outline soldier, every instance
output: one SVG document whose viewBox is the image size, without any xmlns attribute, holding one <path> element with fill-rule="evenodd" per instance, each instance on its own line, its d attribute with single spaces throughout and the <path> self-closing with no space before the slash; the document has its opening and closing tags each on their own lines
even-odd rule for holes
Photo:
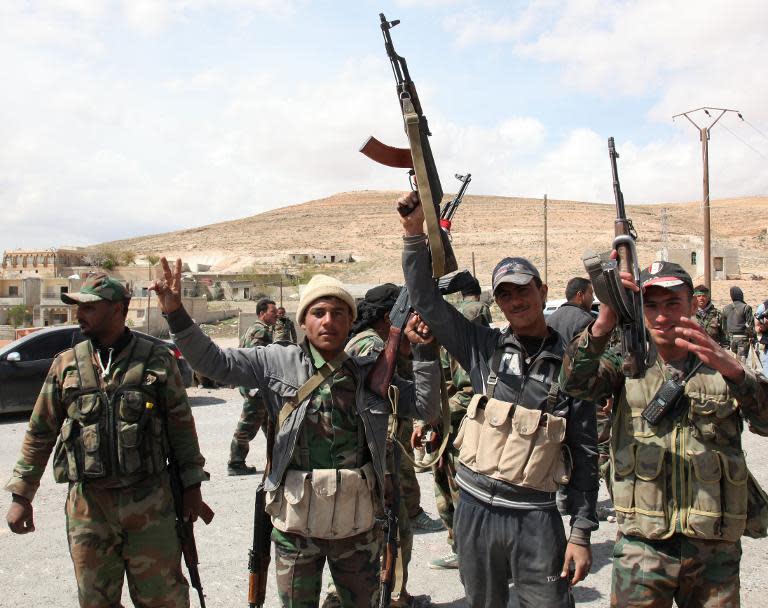
<svg viewBox="0 0 768 608">
<path fill-rule="evenodd" d="M 394 460 L 400 460 L 392 482 L 400 484 L 400 500 L 398 514 L 398 553 L 396 565 L 396 575 L 392 593 L 392 606 L 416 606 L 429 604 L 429 595 L 411 596 L 406 590 L 408 579 L 408 567 L 411 560 L 414 524 L 424 518 L 432 532 L 443 528 L 440 520 L 432 520 L 420 507 L 420 489 L 413 465 L 408 459 L 401 456 L 395 459 L 393 453 L 389 462 L 394 469 Z M 369 290 L 358 306 L 358 318 L 352 329 L 352 336 L 345 349 L 349 355 L 366 356 L 378 356 L 384 349 L 391 325 L 389 321 L 389 312 L 395 304 L 400 288 L 393 284 L 384 284 Z M 400 377 L 411 379 L 413 375 L 412 371 L 410 342 L 402 339 L 397 360 L 397 372 Z M 413 425 L 411 420 L 398 417 L 396 437 L 401 446 L 410 446 Z M 389 441 L 387 446 L 389 451 L 402 449 Z"/>
<path fill-rule="evenodd" d="M 451 550 L 445 555 L 432 560 L 429 565 L 431 569 L 458 569 L 458 557 L 456 550 L 453 526 L 453 520 L 459 496 L 459 490 L 455 480 L 456 468 L 459 452 L 453 445 L 463 418 L 474 393 L 469 376 L 454 358 L 442 349 L 441 357 L 444 369 L 450 378 L 451 394 L 449 401 L 451 416 L 450 437 L 442 457 L 432 468 L 435 486 L 435 496 L 438 513 L 448 531 L 447 540 Z M 470 301 L 470 306 L 460 306 L 461 313 L 470 321 L 485 327 L 490 327 L 490 311 L 484 302 L 481 307 L 474 305 L 474 301 Z M 471 295 L 480 295 L 479 281 L 474 291 Z"/>
<path fill-rule="evenodd" d="M 730 290 L 731 303 L 725 306 L 722 313 L 724 329 L 731 351 L 736 354 L 745 363 L 749 352 L 750 345 L 755 343 L 755 332 L 753 312 L 750 306 L 744 302 L 744 297 L 741 288 L 733 285 Z"/>
<path fill-rule="evenodd" d="M 592 284 L 588 279 L 580 277 L 573 277 L 568 281 L 565 292 L 567 301 L 550 315 L 547 319 L 547 325 L 559 333 L 568 342 L 594 320 L 591 310 L 594 299 Z"/>
<path fill-rule="evenodd" d="M 277 318 L 274 329 L 274 342 L 287 341 L 295 344 L 297 341 L 297 335 L 294 323 L 286 314 L 285 308 L 281 306 L 277 308 Z"/>
<path fill-rule="evenodd" d="M 245 461 L 248 453 L 250 441 L 254 439 L 260 428 L 266 433 L 267 417 L 266 408 L 263 400 L 256 389 L 240 387 L 239 390 L 244 399 L 241 415 L 231 442 L 228 469 L 228 475 L 249 475 L 257 473 L 256 466 L 247 465 Z M 257 301 L 256 312 L 259 319 L 249 327 L 243 335 L 240 341 L 240 348 L 248 348 L 258 346 L 265 346 L 273 342 L 272 329 L 276 322 L 277 312 L 275 301 L 264 298 Z"/>
<path fill-rule="evenodd" d="M 317 606 L 326 559 L 343 606 L 375 606 L 378 598 L 381 536 L 375 525 L 375 512 L 383 509 L 386 440 L 391 404 L 365 387 L 365 379 L 377 358 L 349 356 L 343 350 L 356 315 L 355 300 L 337 279 L 316 274 L 303 291 L 296 316 L 307 337 L 300 346 L 283 342 L 247 349 L 220 349 L 198 329 L 182 306 L 180 295 L 181 261 L 177 260 L 174 272 L 163 258 L 164 279 L 153 285 L 177 345 L 192 366 L 220 382 L 260 388 L 276 433 L 270 471 L 264 483 L 267 494 L 267 512 L 272 516 L 278 593 L 283 606 Z M 424 328 L 416 315 L 409 321 L 405 333 L 413 345 L 413 382 L 394 376 L 393 383 L 399 390 L 398 412 L 402 417 L 436 418 L 440 373 L 434 346 L 416 331 Z"/>
<path fill-rule="evenodd" d="M 476 278 L 474 284 L 461 291 L 463 300 L 457 307 L 467 319 L 471 320 L 480 319 L 479 323 L 488 327 L 492 323 L 492 319 L 490 309 L 487 304 L 481 301 L 481 297 L 482 291 L 479 282 Z"/>
<path fill-rule="evenodd" d="M 598 480 L 594 410 L 559 392 L 556 381 L 565 344 L 560 335 L 546 326 L 543 311 L 547 290 L 533 264 L 522 258 L 504 258 L 491 275 L 495 299 L 510 325 L 504 331 L 483 327 L 469 321 L 442 298 L 432 276 L 427 240 L 423 232 L 424 214 L 415 191 L 398 201 L 404 233 L 403 271 L 414 308 L 431 328 L 436 338 L 469 374 L 475 393 L 454 444 L 459 450 L 456 478 L 460 496 L 453 520 L 460 574 L 470 606 L 506 607 L 511 583 L 522 607 L 566 608 L 574 605 L 570 587 L 585 578 L 591 566 L 590 532 L 598 526 L 595 512 Z M 571 534 L 567 539 L 554 497 L 559 484 L 567 484 Z"/>
<path fill-rule="evenodd" d="M 728 341 L 724 333 L 723 326 L 723 318 L 722 314 L 714 305 L 711 301 L 710 294 L 710 289 L 704 285 L 700 284 L 694 288 L 693 295 L 696 304 L 695 319 L 708 335 L 721 346 L 728 346 Z"/>
<path fill-rule="evenodd" d="M 198 444 L 194 420 L 174 357 L 163 347 L 135 335 L 125 325 L 130 296 L 119 282 L 102 273 L 88 278 L 78 293 L 62 294 L 62 302 L 77 305 L 77 319 L 86 340 L 56 356 L 33 410 L 20 456 L 6 489 L 14 496 L 6 518 L 13 533 L 22 534 L 35 531 L 32 502 L 53 447 L 55 481 L 70 483 L 65 510 L 69 548 L 75 571 L 80 607 L 96 608 L 120 605 L 123 578 L 127 574 L 130 595 L 136 606 L 189 607 L 188 586 L 180 567 L 181 550 L 176 531 L 176 518 L 167 469 L 167 445 L 171 446 L 182 475 L 184 516 L 194 521 L 203 508 L 200 483 L 208 478 Z"/>
<path fill-rule="evenodd" d="M 603 303 L 597 320 L 569 345 L 561 376 L 562 388 L 572 394 L 597 399 L 615 394 L 613 434 L 611 438 L 612 486 L 619 531 L 614 551 L 611 607 L 667 608 L 675 604 L 692 608 L 739 607 L 740 539 L 745 530 L 750 481 L 741 442 L 742 417 L 761 435 L 768 434 L 768 380 L 746 368 L 719 345 L 691 317 L 694 311 L 692 278 L 678 264 L 657 261 L 640 274 L 646 324 L 656 349 L 657 358 L 641 379 L 624 378 L 619 356 L 603 350 L 618 320 L 609 304 Z M 658 399 L 673 403 L 664 415 L 653 424 L 642 415 L 648 405 Z M 630 273 L 621 274 L 625 287 L 638 291 Z M 682 391 L 678 399 L 668 396 L 671 385 Z"/>
</svg>

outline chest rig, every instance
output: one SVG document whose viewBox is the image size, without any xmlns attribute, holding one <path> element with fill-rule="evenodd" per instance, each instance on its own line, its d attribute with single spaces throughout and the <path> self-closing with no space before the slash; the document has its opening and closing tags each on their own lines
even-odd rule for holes
<svg viewBox="0 0 768 608">
<path fill-rule="evenodd" d="M 564 442 L 566 430 L 566 419 L 553 413 L 557 402 L 559 387 L 556 382 L 552 383 L 543 409 L 533 409 L 524 405 L 496 399 L 494 395 L 504 351 L 498 347 L 491 362 L 485 395 L 474 395 L 470 403 L 454 444 L 459 450 L 459 461 L 475 472 L 516 485 L 548 492 L 555 492 L 559 485 L 566 485 L 570 479 L 571 463 L 570 453 Z"/>
<path fill-rule="evenodd" d="M 62 399 L 67 416 L 62 426 L 54 454 L 54 476 L 57 482 L 80 481 L 88 479 L 112 478 L 130 475 L 142 476 L 160 472 L 166 468 L 167 451 L 162 412 L 156 385 L 156 376 L 148 374 L 145 379 L 145 368 L 154 346 L 150 341 L 136 337 L 131 346 L 126 369 L 117 387 L 111 394 L 99 379 L 93 361 L 93 352 L 89 340 L 74 346 L 76 372 L 67 374 L 62 385 Z"/>
</svg>

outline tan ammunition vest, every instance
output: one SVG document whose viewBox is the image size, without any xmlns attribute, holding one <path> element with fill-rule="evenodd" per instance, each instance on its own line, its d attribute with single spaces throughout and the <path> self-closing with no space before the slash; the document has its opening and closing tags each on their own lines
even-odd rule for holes
<svg viewBox="0 0 768 608">
<path fill-rule="evenodd" d="M 470 402 L 453 446 L 459 450 L 459 461 L 475 472 L 516 485 L 548 492 L 556 492 L 559 486 L 568 484 L 572 467 L 570 453 L 564 442 L 567 420 L 548 412 L 498 400 L 493 397 L 497 380 L 496 371 L 499 367 L 501 351 L 497 350 L 490 367 L 491 371 L 487 383 L 487 395 L 474 395 Z M 553 406 L 560 386 L 553 382 L 546 402 L 550 410 Z"/>
<path fill-rule="evenodd" d="M 682 414 L 675 417 L 668 415 L 653 427 L 640 415 L 666 378 L 658 361 L 641 380 L 627 379 L 615 411 L 611 437 L 612 491 L 619 526 L 622 533 L 652 539 L 667 538 L 678 532 L 693 538 L 737 541 L 744 533 L 747 517 L 748 471 L 741 445 L 742 424 L 736 401 L 731 395 L 724 378 L 717 372 L 705 367 L 693 374 L 686 384 Z"/>
<path fill-rule="evenodd" d="M 57 482 L 77 481 L 131 475 L 153 474 L 165 470 L 167 452 L 161 406 L 153 384 L 144 383 L 144 369 L 154 346 L 152 342 L 136 336 L 127 368 L 120 385 L 111 397 L 101 388 L 94 365 L 90 341 L 81 342 L 74 347 L 79 380 L 66 382 L 61 390 L 67 417 L 63 423 L 54 453 L 54 476 Z"/>
</svg>

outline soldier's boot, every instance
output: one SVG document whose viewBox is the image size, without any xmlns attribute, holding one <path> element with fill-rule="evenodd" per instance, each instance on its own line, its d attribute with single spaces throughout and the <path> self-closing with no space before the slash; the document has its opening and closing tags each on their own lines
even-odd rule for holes
<svg viewBox="0 0 768 608">
<path fill-rule="evenodd" d="M 421 533 L 429 533 L 436 532 L 446 529 L 441 519 L 432 519 L 422 509 L 418 515 L 410 519 L 410 524 L 412 532 L 416 534 Z"/>
<path fill-rule="evenodd" d="M 247 475 L 253 475 L 258 472 L 255 466 L 248 465 L 244 462 L 230 462 L 227 467 L 228 475 L 232 476 Z"/>
</svg>

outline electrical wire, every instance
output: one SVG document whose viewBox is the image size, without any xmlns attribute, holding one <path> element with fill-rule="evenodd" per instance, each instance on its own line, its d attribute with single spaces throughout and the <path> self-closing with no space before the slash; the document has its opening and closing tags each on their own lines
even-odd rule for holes
<svg viewBox="0 0 768 608">
<path fill-rule="evenodd" d="M 765 139 L 768 140 L 768 135 L 767 135 L 762 131 L 755 126 L 749 121 L 741 116 L 742 120 Z"/>
<path fill-rule="evenodd" d="M 768 160 L 768 156 L 767 156 L 757 149 L 752 146 L 726 126 L 726 125 L 721 123 L 722 128 L 729 132 L 730 134 L 746 146 L 766 160 Z"/>
</svg>

